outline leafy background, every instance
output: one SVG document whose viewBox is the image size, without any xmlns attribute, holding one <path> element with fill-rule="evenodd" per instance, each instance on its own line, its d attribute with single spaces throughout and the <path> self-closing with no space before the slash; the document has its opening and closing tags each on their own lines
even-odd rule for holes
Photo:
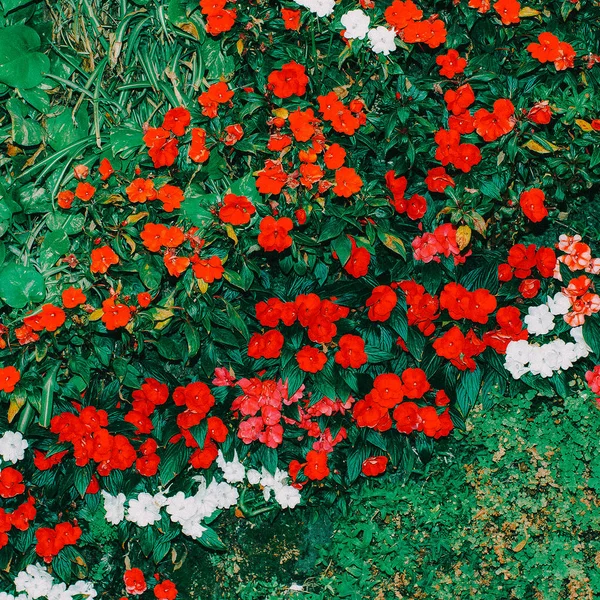
<svg viewBox="0 0 600 600">
<path fill-rule="evenodd" d="M 302 42 L 273 22 L 282 43 L 266 57 L 260 46 L 271 42 L 269 30 L 260 25 L 282 5 L 273 1 L 251 1 L 253 24 L 247 11 L 240 11 L 240 23 L 252 25 L 241 38 L 207 39 L 192 0 L 53 1 L 0 0 L 0 142 L 0 265 L 26 248 L 33 262 L 26 267 L 3 267 L 0 295 L 16 308 L 43 300 L 46 284 L 56 272 L 56 258 L 66 253 L 85 224 L 80 215 L 62 217 L 55 207 L 56 192 L 72 179 L 71 168 L 76 163 L 94 164 L 105 155 L 126 173 L 140 161 L 141 127 L 175 105 L 194 107 L 203 82 L 236 72 L 236 81 L 264 87 L 264 79 L 278 59 L 296 58 L 320 75 L 315 95 L 339 86 L 367 101 L 384 92 L 367 128 L 357 136 L 353 159 L 378 182 L 389 168 L 423 177 L 433 146 L 432 132 L 440 126 L 433 115 L 442 98 L 435 96 L 434 53 L 406 52 L 405 61 L 374 80 L 360 53 L 345 53 L 336 33 L 315 20 L 303 33 Z M 468 596 L 491 598 L 591 598 L 600 593 L 597 510 L 600 467 L 594 453 L 598 430 L 593 402 L 577 395 L 561 400 L 518 395 L 512 390 L 488 396 L 467 422 L 468 436 L 453 441 L 408 482 L 390 476 L 353 491 L 344 512 L 304 511 L 302 528 L 296 526 L 297 516 L 280 515 L 273 524 L 224 521 L 220 531 L 229 548 L 225 555 L 211 555 L 196 549 L 201 570 L 189 582 L 189 596 L 221 598 L 221 590 L 234 588 L 241 599 L 279 598 L 293 581 L 306 586 L 302 598 L 444 598 Z M 545 129 L 522 121 L 517 133 L 484 150 L 484 168 L 478 171 L 476 189 L 472 177 L 458 178 L 476 191 L 448 205 L 466 220 L 484 215 L 490 247 L 528 240 L 550 245 L 566 230 L 596 241 L 600 220 L 600 143 L 586 124 L 600 116 L 600 69 L 555 72 L 530 60 L 521 40 L 539 29 L 538 18 L 524 19 L 518 28 L 504 28 L 465 5 L 442 0 L 429 3 L 429 10 L 450 17 L 449 47 L 474 48 L 470 81 L 482 106 L 490 106 L 497 97 L 511 97 L 519 110 L 522 96 L 549 100 L 558 117 Z M 545 28 L 573 44 L 579 57 L 600 52 L 600 7 L 594 1 L 568 2 L 531 2 L 527 5 L 541 13 Z M 542 183 L 552 201 L 551 217 L 544 225 L 526 225 L 511 204 L 523 186 Z M 251 97 L 243 115 L 248 144 L 235 151 L 252 156 L 252 143 L 266 138 L 264 124 L 252 116 L 263 100 Z M 97 561 L 97 578 L 104 576 L 118 544 L 89 511 L 89 522 L 97 539 L 105 539 L 106 555 L 87 557 Z M 202 183 L 218 180 L 227 173 L 216 158 L 204 173 Z M 123 380 L 137 377 L 136 367 L 121 361 L 111 365 Z M 365 78 L 352 84 L 346 74 L 366 69 Z M 329 51 L 312 54 L 313 44 Z M 166 343 L 159 357 L 174 350 Z M 427 215 L 424 225 L 427 229 L 435 215 Z M 85 365 L 78 365 L 80 376 L 86 377 Z"/>
</svg>

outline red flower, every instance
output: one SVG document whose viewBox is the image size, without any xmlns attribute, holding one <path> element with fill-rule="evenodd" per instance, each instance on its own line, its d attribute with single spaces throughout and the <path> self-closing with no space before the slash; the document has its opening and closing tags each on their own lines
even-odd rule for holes
<svg viewBox="0 0 600 600">
<path fill-rule="evenodd" d="M 345 161 L 346 155 L 346 151 L 338 144 L 334 142 L 327 150 L 323 155 L 323 159 L 327 168 L 331 170 L 336 170 L 343 166 Z"/>
<path fill-rule="evenodd" d="M 295 95 L 302 96 L 306 91 L 306 87 L 309 81 L 304 66 L 292 61 L 284 64 L 280 70 L 274 70 L 268 77 L 268 86 L 278 98 L 284 99 Z"/>
<path fill-rule="evenodd" d="M 493 7 L 500 17 L 503 24 L 504 25 L 516 24 L 520 22 L 519 14 L 521 7 L 520 3 L 516 0 L 498 0 Z"/>
<path fill-rule="evenodd" d="M 50 332 L 56 331 L 56 330 L 63 325 L 66 319 L 66 313 L 61 309 L 51 304 L 44 304 L 39 312 L 33 315 L 24 318 L 24 324 L 29 327 L 34 331 L 41 331 L 46 330 Z"/>
<path fill-rule="evenodd" d="M 544 205 L 545 199 L 545 194 L 540 188 L 533 188 L 532 189 L 522 192 L 520 196 L 519 202 L 525 216 L 533 222 L 536 223 L 541 221 L 548 216 L 548 211 Z"/>
<path fill-rule="evenodd" d="M 77 186 L 75 192 L 75 196 L 83 201 L 88 201 L 94 196 L 96 189 L 90 184 L 86 182 L 80 182 Z"/>
<path fill-rule="evenodd" d="M 220 257 L 215 255 L 207 259 L 201 259 L 196 256 L 193 256 L 191 261 L 194 274 L 197 278 L 202 280 L 207 283 L 211 283 L 222 278 L 224 270 Z"/>
<path fill-rule="evenodd" d="M 361 469 L 362 473 L 366 476 L 372 477 L 373 476 L 377 476 L 385 472 L 387 467 L 388 462 L 388 458 L 385 456 L 375 456 L 366 459 L 363 463 Z"/>
<path fill-rule="evenodd" d="M 353 238 L 350 238 L 352 250 L 347 262 L 343 266 L 344 270 L 350 275 L 355 278 L 363 277 L 367 274 L 371 258 L 371 254 L 366 248 L 357 246 L 357 245 Z"/>
<path fill-rule="evenodd" d="M 10 393 L 14 390 L 16 385 L 20 379 L 20 372 L 13 366 L 8 366 L 0 369 L 0 390 L 6 393 Z"/>
<path fill-rule="evenodd" d="M 370 297 L 366 300 L 366 305 L 369 309 L 368 312 L 368 316 L 371 321 L 385 321 L 389 319 L 393 310 L 397 303 L 397 298 L 396 294 L 392 288 L 384 284 L 373 289 Z"/>
<path fill-rule="evenodd" d="M 153 591 L 155 596 L 158 600 L 174 600 L 177 596 L 178 592 L 176 586 L 171 580 L 165 580 L 159 584 L 155 587 Z"/>
<path fill-rule="evenodd" d="M 164 185 L 158 190 L 157 197 L 163 204 L 163 210 L 170 213 L 175 209 L 179 209 L 184 199 L 183 191 L 179 187 L 168 184 Z"/>
<path fill-rule="evenodd" d="M 0 471 L 0 497 L 7 499 L 21 494 L 25 491 L 25 487 L 23 483 L 23 477 L 21 473 L 12 467 L 6 467 Z"/>
<path fill-rule="evenodd" d="M 353 168 L 345 167 L 341 167 L 336 172 L 335 178 L 336 184 L 333 189 L 333 192 L 338 196 L 348 198 L 361 190 L 363 183 L 363 181 Z"/>
<path fill-rule="evenodd" d="M 306 372 L 315 373 L 322 370 L 327 360 L 326 354 L 311 346 L 305 346 L 296 353 L 296 359 L 300 369 Z"/>
<path fill-rule="evenodd" d="M 556 36 L 548 32 L 545 32 L 538 35 L 538 43 L 532 43 L 527 46 L 527 51 L 536 59 L 542 63 L 553 62 L 559 58 L 559 47 L 560 41 Z"/>
<path fill-rule="evenodd" d="M 68 309 L 74 308 L 86 302 L 86 297 L 80 288 L 76 288 L 72 286 L 63 291 L 61 296 L 62 300 L 63 306 Z"/>
<path fill-rule="evenodd" d="M 183 107 L 178 107 L 168 110 L 164 117 L 162 127 L 167 130 L 172 132 L 175 136 L 180 136 L 184 135 L 186 127 L 190 124 L 191 120 L 189 111 Z"/>
<path fill-rule="evenodd" d="M 534 298 L 538 293 L 540 289 L 541 284 L 539 280 L 531 278 L 533 279 L 524 279 L 521 283 L 519 287 L 519 292 L 524 298 L 529 299 Z"/>
<path fill-rule="evenodd" d="M 304 468 L 304 473 L 310 480 L 321 480 L 327 477 L 331 473 L 327 465 L 327 458 L 328 456 L 326 452 L 319 452 L 311 449 L 306 456 L 306 464 Z"/>
<path fill-rule="evenodd" d="M 219 211 L 219 217 L 223 222 L 232 224 L 233 225 L 243 225 L 249 223 L 252 215 L 255 214 L 256 210 L 254 206 L 246 196 L 239 196 L 232 194 L 226 194 L 223 200 L 223 205 Z"/>
<path fill-rule="evenodd" d="M 119 302 L 113 297 L 103 301 L 102 306 L 103 315 L 102 316 L 102 321 L 108 330 L 114 330 L 121 327 L 125 327 L 131 318 L 131 307 Z"/>
<path fill-rule="evenodd" d="M 552 111 L 549 105 L 549 101 L 537 102 L 527 113 L 527 118 L 533 122 L 537 124 L 547 124 L 551 121 L 552 115 Z"/>
<path fill-rule="evenodd" d="M 485 109 L 481 109 L 476 112 L 474 116 L 474 120 L 476 131 L 484 140 L 489 142 L 495 140 L 511 131 L 514 127 L 516 122 L 514 115 L 514 107 L 511 101 L 507 99 L 500 99 L 495 101 L 493 113 L 491 113 Z"/>
<path fill-rule="evenodd" d="M 475 101 L 475 96 L 472 88 L 469 84 L 465 84 L 454 90 L 447 90 L 444 97 L 448 110 L 453 113 L 451 114 L 458 115 L 465 112 Z"/>
<path fill-rule="evenodd" d="M 429 191 L 434 192 L 443 193 L 447 186 L 455 187 L 455 181 L 447 173 L 444 167 L 436 167 L 429 170 L 425 182 Z"/>
<path fill-rule="evenodd" d="M 301 10 L 295 10 L 282 8 L 281 12 L 281 16 L 284 22 L 285 29 L 290 30 L 294 30 L 298 31 L 300 27 Z"/>
<path fill-rule="evenodd" d="M 74 200 L 75 194 L 69 190 L 65 190 L 58 193 L 57 198 L 57 202 L 58 206 L 64 209 L 70 209 Z"/>
<path fill-rule="evenodd" d="M 114 172 L 114 170 L 110 162 L 107 158 L 103 158 L 100 163 L 98 170 L 102 181 L 107 181 Z"/>
<path fill-rule="evenodd" d="M 92 273 L 106 273 L 111 265 L 115 265 L 119 263 L 119 256 L 107 245 L 97 248 L 91 251 L 91 265 L 90 269 Z"/>
<path fill-rule="evenodd" d="M 402 375 L 402 381 L 405 394 L 407 398 L 416 399 L 421 398 L 425 393 L 431 389 L 431 387 L 423 370 L 419 368 L 407 368 Z"/>
<path fill-rule="evenodd" d="M 258 243 L 264 250 L 282 252 L 293 244 L 289 233 L 293 228 L 293 223 L 290 218 L 285 217 L 277 219 L 271 216 L 267 216 L 262 219 L 260 223 L 260 232 L 258 236 Z"/>
<path fill-rule="evenodd" d="M 258 178 L 257 176 L 256 185 L 260 194 L 279 194 L 287 182 L 288 176 L 283 169 L 281 163 L 277 161 L 266 160 L 264 169 L 257 172 Z"/>
<path fill-rule="evenodd" d="M 131 568 L 124 573 L 124 581 L 127 593 L 133 595 L 141 595 L 146 591 L 147 585 L 142 571 L 138 568 Z"/>
<path fill-rule="evenodd" d="M 460 57 L 458 51 L 454 49 L 450 49 L 446 55 L 438 55 L 436 59 L 436 64 L 440 66 L 440 75 L 449 78 L 453 78 L 458 74 L 463 73 L 467 63 L 466 59 Z"/>
<path fill-rule="evenodd" d="M 367 362 L 368 357 L 364 350 L 365 344 L 364 340 L 358 336 L 350 334 L 346 334 L 341 337 L 339 341 L 339 349 L 335 356 L 334 360 L 344 368 L 353 368 L 358 369 Z"/>
<path fill-rule="evenodd" d="M 405 391 L 401 378 L 397 375 L 393 373 L 384 373 L 376 377 L 373 384 L 373 390 L 369 395 L 370 399 L 385 408 L 393 408 L 404 399 Z"/>
<path fill-rule="evenodd" d="M 256 359 L 263 358 L 279 358 L 284 341 L 283 335 L 278 330 L 272 330 L 262 334 L 255 333 L 251 337 L 248 346 L 248 356 Z"/>
<path fill-rule="evenodd" d="M 416 404 L 412 402 L 404 402 L 396 407 L 393 413 L 393 418 L 396 422 L 396 429 L 402 433 L 409 434 L 415 430 L 420 430 L 421 426 L 421 418 Z"/>
</svg>

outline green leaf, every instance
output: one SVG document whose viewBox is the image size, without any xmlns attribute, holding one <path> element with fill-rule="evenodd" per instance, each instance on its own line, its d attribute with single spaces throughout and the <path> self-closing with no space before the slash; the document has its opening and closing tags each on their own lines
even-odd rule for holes
<svg viewBox="0 0 600 600">
<path fill-rule="evenodd" d="M 473 371 L 465 371 L 462 375 L 456 389 L 457 400 L 460 411 L 463 417 L 466 417 L 476 402 L 481 385 L 482 375 L 481 369 L 477 368 Z"/>
<path fill-rule="evenodd" d="M 39 123 L 33 119 L 28 117 L 28 107 L 22 102 L 16 98 L 12 98 L 6 103 L 6 107 L 11 117 L 12 127 L 12 137 L 15 143 L 22 146 L 34 146 L 40 144 L 43 138 L 43 129 Z"/>
<path fill-rule="evenodd" d="M 39 51 L 41 47 L 41 40 L 35 29 L 20 24 L 7 27 L 0 28 L 0 82 L 12 87 L 16 87 L 25 89 L 37 86 L 44 77 L 44 73 L 49 71 L 50 63 L 48 57 Z"/>
<path fill-rule="evenodd" d="M 41 427 L 49 427 L 52 416 L 53 408 L 54 389 L 56 382 L 56 378 L 59 367 L 55 365 L 47 375 L 42 389 L 41 408 L 39 422 Z"/>
<path fill-rule="evenodd" d="M 89 132 L 89 119 L 88 112 L 82 108 L 78 110 L 74 118 L 71 109 L 66 108 L 55 116 L 47 119 L 46 123 L 46 127 L 48 135 L 48 144 L 56 151 L 61 150 L 86 137 Z"/>
<path fill-rule="evenodd" d="M 205 527 L 205 530 L 201 536 L 198 541 L 209 550 L 218 551 L 222 551 L 226 550 L 226 547 L 213 529 L 209 527 Z"/>
<path fill-rule="evenodd" d="M 15 263 L 10 263 L 3 267 L 2 274 L 0 278 L 0 298 L 7 304 L 13 308 L 23 308 L 30 302 L 38 303 L 44 300 L 46 292 L 43 278 L 33 267 L 20 265 Z"/>
<path fill-rule="evenodd" d="M 83 497 L 92 478 L 93 472 L 93 467 L 92 463 L 88 463 L 85 467 L 74 467 L 75 471 L 74 476 L 74 486 L 78 493 Z"/>
</svg>

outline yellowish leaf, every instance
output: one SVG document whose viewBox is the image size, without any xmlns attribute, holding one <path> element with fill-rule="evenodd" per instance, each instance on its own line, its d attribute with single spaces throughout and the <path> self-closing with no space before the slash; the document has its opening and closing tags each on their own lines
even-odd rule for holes
<svg viewBox="0 0 600 600">
<path fill-rule="evenodd" d="M 457 245 L 461 251 L 465 249 L 468 245 L 470 243 L 471 237 L 472 232 L 470 227 L 466 225 L 461 225 L 463 226 L 458 227 L 456 234 Z"/>
<path fill-rule="evenodd" d="M 238 241 L 237 235 L 236 234 L 231 224 L 229 224 L 229 223 L 225 225 L 227 235 L 234 243 L 234 245 L 237 245 Z"/>
<path fill-rule="evenodd" d="M 517 553 L 521 551 L 525 546 L 527 541 L 528 540 L 524 539 L 522 540 L 512 548 L 513 552 Z"/>
<path fill-rule="evenodd" d="M 167 326 L 174 314 L 174 311 L 158 307 L 155 307 L 148 311 L 151 316 L 156 323 L 154 329 L 157 330 L 161 330 Z"/>
<path fill-rule="evenodd" d="M 88 320 L 91 321 L 97 321 L 101 319 L 104 314 L 103 310 L 101 309 L 97 309 L 92 312 L 92 313 L 88 315 Z"/>
<path fill-rule="evenodd" d="M 519 17 L 523 18 L 528 17 L 536 16 L 541 14 L 539 10 L 534 9 L 530 7 L 522 7 L 519 13 Z"/>
<path fill-rule="evenodd" d="M 548 148 L 533 140 L 530 140 L 522 146 L 525 147 L 537 153 L 543 154 L 547 154 L 551 152 L 558 151 L 559 147 L 547 141 Z"/>
<path fill-rule="evenodd" d="M 391 234 L 387 233 L 380 237 L 380 238 L 384 245 L 391 250 L 396 253 L 402 256 L 406 255 L 405 247 L 401 239 Z"/>
<path fill-rule="evenodd" d="M 10 396 L 10 400 L 7 419 L 10 424 L 13 420 L 26 401 L 26 397 L 23 395 L 18 397 L 16 393 L 12 393 Z"/>
<path fill-rule="evenodd" d="M 122 235 L 125 241 L 129 247 L 132 255 L 135 253 L 136 248 L 136 244 L 134 240 L 127 234 L 126 233 L 122 233 Z"/>
<path fill-rule="evenodd" d="M 244 47 L 244 44 L 242 39 L 239 39 L 236 44 L 236 48 L 238 52 L 239 55 L 241 55 L 243 51 Z"/>
<path fill-rule="evenodd" d="M 582 119 L 576 119 L 575 122 L 584 132 L 589 132 L 594 130 L 591 124 L 586 121 Z"/>
<path fill-rule="evenodd" d="M 204 294 L 205 293 L 208 291 L 209 285 L 205 280 L 198 278 L 197 280 L 200 291 Z"/>
<path fill-rule="evenodd" d="M 144 212 L 135 213 L 128 216 L 126 220 L 125 220 L 127 224 L 134 224 L 146 217 L 150 215 L 149 214 L 148 212 L 142 211 Z"/>
<path fill-rule="evenodd" d="M 284 108 L 273 109 L 273 113 L 275 117 L 284 118 L 282 119 L 287 119 L 289 114 L 288 110 Z"/>
<path fill-rule="evenodd" d="M 184 31 L 189 34 L 193 36 L 194 38 L 199 39 L 199 36 L 198 31 L 196 27 L 193 23 L 189 22 L 185 22 L 183 23 L 178 23 L 177 26 Z"/>
</svg>

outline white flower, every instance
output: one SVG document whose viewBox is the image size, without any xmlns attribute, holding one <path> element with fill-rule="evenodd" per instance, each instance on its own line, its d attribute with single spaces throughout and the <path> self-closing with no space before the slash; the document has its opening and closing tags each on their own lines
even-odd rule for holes
<svg viewBox="0 0 600 600">
<path fill-rule="evenodd" d="M 296 3 L 308 9 L 319 17 L 323 17 L 331 15 L 333 13 L 335 6 L 335 0 L 296 0 Z"/>
<path fill-rule="evenodd" d="M 24 592 L 30 597 L 34 599 L 40 598 L 48 595 L 52 589 L 53 583 L 53 577 L 44 569 L 38 565 L 28 565 L 25 571 L 21 571 L 17 576 L 14 581 L 15 588 L 17 592 Z"/>
<path fill-rule="evenodd" d="M 220 449 L 216 461 L 219 468 L 222 470 L 224 479 L 230 483 L 239 483 L 244 481 L 245 477 L 245 468 L 238 459 L 237 452 L 234 455 L 233 461 L 229 462 L 226 462 L 222 453 Z"/>
<path fill-rule="evenodd" d="M 529 362 L 530 352 L 530 346 L 526 340 L 510 341 L 506 350 L 506 359 L 512 361 L 525 365 Z"/>
<path fill-rule="evenodd" d="M 160 508 L 166 503 L 166 498 L 161 493 L 154 496 L 145 492 L 141 492 L 136 499 L 129 500 L 129 506 L 126 519 L 131 522 L 143 527 L 153 524 L 160 519 Z"/>
<path fill-rule="evenodd" d="M 65 583 L 61 583 L 57 584 L 54 584 L 51 590 L 47 596 L 48 600 L 72 600 L 73 595 L 67 591 L 67 587 Z"/>
<path fill-rule="evenodd" d="M 531 353 L 529 365 L 529 369 L 532 375 L 539 375 L 544 378 L 551 377 L 553 374 L 553 370 L 549 362 L 551 354 L 546 344 L 546 347 L 535 346 L 531 346 L 532 353 Z"/>
<path fill-rule="evenodd" d="M 511 374 L 514 379 L 519 379 L 525 374 L 529 373 L 529 368 L 522 363 L 512 360 L 506 359 L 505 363 L 505 367 Z"/>
<path fill-rule="evenodd" d="M 88 600 L 92 600 L 98 596 L 98 595 L 91 582 L 79 580 L 74 584 L 69 586 L 67 592 L 74 596 L 81 595 L 85 596 Z"/>
<path fill-rule="evenodd" d="M 224 482 L 219 482 L 213 492 L 218 508 L 223 509 L 229 508 L 237 503 L 239 496 L 238 489 Z"/>
<path fill-rule="evenodd" d="M 15 598 L 14 596 L 9 594 L 6 592 L 0 592 L 0 600 L 15 600 Z"/>
<path fill-rule="evenodd" d="M 571 306 L 571 302 L 568 296 L 559 291 L 553 298 L 547 298 L 547 304 L 550 311 L 553 315 L 563 315 L 569 312 Z"/>
<path fill-rule="evenodd" d="M 524 316 L 524 321 L 530 334 L 537 335 L 544 335 L 550 332 L 554 327 L 554 317 L 547 305 L 543 304 L 543 305 L 531 307 L 528 310 L 528 315 Z"/>
<path fill-rule="evenodd" d="M 248 482 L 252 485 L 256 485 L 260 483 L 261 476 L 260 472 L 254 469 L 250 469 L 247 473 L 247 478 Z"/>
<path fill-rule="evenodd" d="M 583 331 L 582 326 L 571 329 L 571 335 L 575 342 L 575 352 L 578 358 L 584 358 L 588 356 L 592 351 L 591 347 L 587 344 L 583 336 Z"/>
<path fill-rule="evenodd" d="M 381 53 L 387 56 L 392 51 L 396 50 L 395 40 L 396 34 L 394 29 L 389 30 L 383 26 L 379 26 L 368 31 L 368 36 L 372 50 L 376 53 Z"/>
<path fill-rule="evenodd" d="M 344 37 L 348 39 L 364 39 L 369 30 L 370 21 L 370 17 L 365 14 L 362 10 L 352 10 L 341 17 L 341 23 L 345 29 Z"/>
<path fill-rule="evenodd" d="M 23 459 L 25 450 L 27 449 L 29 445 L 20 432 L 6 431 L 0 439 L 0 455 L 4 461 L 14 463 Z"/>
<path fill-rule="evenodd" d="M 283 486 L 276 490 L 275 491 L 275 499 L 282 508 L 293 508 L 300 503 L 301 499 L 300 492 L 295 488 L 291 486 Z"/>
<path fill-rule="evenodd" d="M 125 494 L 121 493 L 114 497 L 104 490 L 102 490 L 101 493 L 104 499 L 104 506 L 106 513 L 106 521 L 114 525 L 118 524 L 124 519 L 125 513 L 124 505 L 126 500 Z"/>
</svg>

